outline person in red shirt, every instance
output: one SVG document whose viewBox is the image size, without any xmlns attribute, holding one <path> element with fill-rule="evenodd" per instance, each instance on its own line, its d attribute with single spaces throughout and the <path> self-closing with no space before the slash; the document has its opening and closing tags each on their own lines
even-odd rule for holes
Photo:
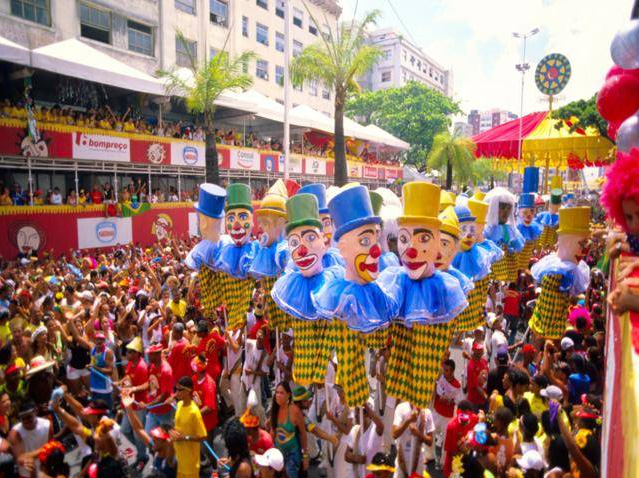
<svg viewBox="0 0 639 478">
<path fill-rule="evenodd" d="M 132 408 L 142 424 L 145 420 L 146 410 L 143 405 L 147 403 L 147 390 L 149 386 L 149 374 L 147 366 L 142 357 L 143 351 L 143 345 L 140 337 L 135 337 L 126 347 L 126 356 L 128 362 L 125 369 L 125 375 L 118 384 L 124 396 L 132 394 L 134 401 Z M 121 431 L 127 438 L 130 442 L 135 444 L 138 455 L 138 462 L 136 467 L 141 472 L 148 459 L 146 446 L 142 440 L 136 436 L 126 414 L 125 413 L 121 425 Z"/>
<path fill-rule="evenodd" d="M 93 191 L 91 193 L 91 202 L 94 204 L 102 204 L 103 202 L 103 196 L 101 191 L 100 190 L 100 186 L 96 183 L 93 187 Z"/>
<path fill-rule="evenodd" d="M 518 291 L 515 283 L 511 281 L 504 293 L 503 304 L 503 309 L 504 317 L 507 319 L 510 331 L 510 336 L 509 343 L 512 344 L 516 335 L 518 324 L 520 320 L 520 313 L 521 295 Z"/>
<path fill-rule="evenodd" d="M 226 342 L 216 328 L 209 333 L 209 325 L 204 319 L 198 322 L 196 331 L 200 341 L 196 349 L 197 355 L 204 355 L 207 366 L 206 372 L 217 382 L 221 374 L 222 369 L 220 359 L 220 353 L 225 351 Z"/>
<path fill-rule="evenodd" d="M 467 399 L 477 408 L 483 408 L 487 402 L 487 394 L 485 388 L 488 371 L 488 364 L 485 358 L 483 358 L 484 345 L 481 343 L 474 343 L 472 349 L 472 355 L 467 367 Z"/>
<path fill-rule="evenodd" d="M 184 332 L 184 325 L 181 323 L 174 323 L 172 330 L 172 340 L 173 342 L 168 355 L 167 360 L 172 369 L 173 375 L 173 387 L 182 376 L 191 376 L 191 361 L 193 357 L 192 347 L 189 341 L 183 336 Z"/>
<path fill-rule="evenodd" d="M 455 364 L 454 360 L 448 359 L 443 363 L 442 374 L 438 379 L 435 388 L 434 408 L 433 419 L 435 427 L 435 448 L 441 446 L 445 440 L 446 429 L 454 414 L 456 403 L 460 401 L 462 392 L 461 385 L 454 375 L 455 369 Z M 442 460 L 436 456 L 440 464 Z"/>
<path fill-rule="evenodd" d="M 150 364 L 149 367 L 149 385 L 147 393 L 147 412 L 145 427 L 145 431 L 149 433 L 158 426 L 163 425 L 172 426 L 173 415 L 171 406 L 166 402 L 173 392 L 173 375 L 171 365 L 162 357 L 163 347 L 161 344 L 153 344 L 147 350 Z"/>
<path fill-rule="evenodd" d="M 444 444 L 444 466 L 443 470 L 445 478 L 449 476 L 452 470 L 452 462 L 454 457 L 460 450 L 460 441 L 466 436 L 468 432 L 472 430 L 478 421 L 478 417 L 473 411 L 473 405 L 467 400 L 461 400 L 457 407 L 457 414 L 449 423 L 446 430 L 446 438 Z"/>
<path fill-rule="evenodd" d="M 257 455 L 264 454 L 266 450 L 273 448 L 274 445 L 273 440 L 270 434 L 259 426 L 259 418 L 251 413 L 251 409 L 247 408 L 243 415 L 240 417 L 240 421 L 246 430 L 250 452 Z"/>
<path fill-rule="evenodd" d="M 203 420 L 210 439 L 212 440 L 212 432 L 218 424 L 217 391 L 216 383 L 213 379 L 207 372 L 207 362 L 203 355 L 193 357 L 192 364 L 194 389 L 193 390 L 193 399 L 200 409 Z"/>
</svg>

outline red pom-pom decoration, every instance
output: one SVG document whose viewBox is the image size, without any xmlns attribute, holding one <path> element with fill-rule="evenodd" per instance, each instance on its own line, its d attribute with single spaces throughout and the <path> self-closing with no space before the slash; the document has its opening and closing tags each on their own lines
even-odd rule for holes
<svg viewBox="0 0 639 478">
<path fill-rule="evenodd" d="M 628 74 L 632 76 L 639 77 L 639 69 L 629 69 L 631 70 L 624 69 L 616 65 L 613 65 L 608 72 L 606 76 L 606 80 L 614 76 L 625 74 Z"/>
<path fill-rule="evenodd" d="M 620 74 L 612 77 L 607 80 L 597 95 L 597 108 L 602 117 L 609 121 L 622 121 L 636 112 L 639 108 L 639 77 L 629 74 Z"/>
<path fill-rule="evenodd" d="M 617 132 L 622 122 L 620 121 L 609 121 L 608 125 L 607 132 L 609 138 L 614 141 L 616 140 Z"/>
</svg>

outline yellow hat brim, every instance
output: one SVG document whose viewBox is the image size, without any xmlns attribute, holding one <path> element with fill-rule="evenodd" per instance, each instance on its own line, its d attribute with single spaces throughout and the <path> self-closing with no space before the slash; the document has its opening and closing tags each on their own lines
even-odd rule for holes
<svg viewBox="0 0 639 478">
<path fill-rule="evenodd" d="M 446 233 L 452 236 L 456 239 L 459 239 L 461 234 L 461 230 L 460 229 L 444 223 L 440 226 L 440 231 L 444 233 Z"/>
<path fill-rule="evenodd" d="M 366 467 L 366 470 L 374 472 L 377 471 L 388 471 L 392 473 L 396 472 L 395 471 L 395 468 L 391 466 L 385 465 L 379 465 L 371 464 Z"/>
<path fill-rule="evenodd" d="M 413 223 L 429 225 L 437 228 L 441 228 L 441 222 L 438 218 L 426 216 L 418 216 L 409 215 L 405 216 L 399 216 L 397 219 L 398 224 Z"/>
<path fill-rule="evenodd" d="M 278 209 L 268 208 L 269 207 L 266 207 L 258 209 L 254 212 L 254 216 L 258 216 L 268 214 L 273 214 L 281 217 L 286 218 L 287 216 L 286 212 Z"/>
</svg>

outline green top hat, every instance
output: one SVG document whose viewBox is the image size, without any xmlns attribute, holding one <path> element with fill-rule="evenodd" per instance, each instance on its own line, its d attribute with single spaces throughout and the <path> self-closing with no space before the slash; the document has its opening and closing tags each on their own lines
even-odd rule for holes
<svg viewBox="0 0 639 478">
<path fill-rule="evenodd" d="M 286 229 L 287 234 L 294 228 L 305 225 L 322 228 L 322 224 L 319 218 L 318 205 L 317 199 L 313 194 L 305 193 L 300 194 L 298 193 L 286 201 L 287 222 Z"/>
<path fill-rule="evenodd" d="M 233 183 L 227 187 L 226 194 L 227 192 L 226 203 L 226 211 L 233 209 L 243 208 L 252 211 L 251 190 L 249 186 L 243 183 Z"/>
<path fill-rule="evenodd" d="M 551 192 L 550 199 L 550 203 L 552 204 L 559 205 L 562 203 L 562 199 L 563 191 L 560 189 L 552 189 Z"/>
<path fill-rule="evenodd" d="M 381 208 L 383 204 L 383 197 L 378 193 L 374 191 L 369 191 L 369 194 L 374 215 L 376 216 L 380 216 L 380 215 Z"/>
<path fill-rule="evenodd" d="M 309 400 L 313 397 L 313 393 L 305 387 L 303 386 L 297 386 L 293 389 L 292 393 L 293 401 L 300 401 Z"/>
</svg>

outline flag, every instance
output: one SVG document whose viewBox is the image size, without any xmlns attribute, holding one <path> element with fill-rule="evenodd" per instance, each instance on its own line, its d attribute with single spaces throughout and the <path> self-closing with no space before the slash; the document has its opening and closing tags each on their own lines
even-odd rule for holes
<svg viewBox="0 0 639 478">
<path fill-rule="evenodd" d="M 121 205 L 121 217 L 132 217 L 143 213 L 146 211 L 151 209 L 150 203 L 146 202 L 142 203 L 131 203 L 129 200 Z"/>
</svg>

